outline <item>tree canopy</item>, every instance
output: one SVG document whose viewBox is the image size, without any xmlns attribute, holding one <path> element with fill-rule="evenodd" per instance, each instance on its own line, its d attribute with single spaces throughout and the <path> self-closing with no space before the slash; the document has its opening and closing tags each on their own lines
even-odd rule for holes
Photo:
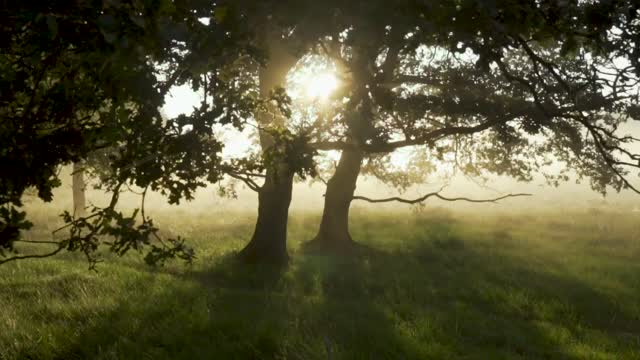
<svg viewBox="0 0 640 360">
<path fill-rule="evenodd" d="M 210 3 L 194 0 L 148 0 L 144 1 L 56 2 L 45 5 L 13 4 L 3 9 L 0 106 L 0 168 L 12 171 L 0 181 L 0 257 L 13 250 L 21 231 L 30 227 L 20 201 L 26 189 L 36 187 L 40 198 L 51 201 L 52 189 L 60 184 L 56 168 L 88 157 L 91 152 L 107 149 L 111 172 L 101 185 L 112 194 L 111 203 L 79 219 L 65 213 L 69 238 L 56 244 L 54 252 L 82 250 L 91 262 L 103 236 L 112 236 L 111 249 L 119 254 L 151 244 L 147 259 L 151 264 L 173 255 L 190 260 L 192 254 L 181 239 L 160 239 L 153 223 L 144 213 L 144 194 L 139 211 L 126 215 L 116 209 L 120 192 L 129 185 L 163 193 L 172 204 L 192 197 L 195 190 L 230 175 L 259 192 L 260 204 L 256 232 L 245 252 L 250 257 L 279 257 L 286 253 L 286 225 L 293 175 L 316 176 L 314 158 L 322 150 L 342 150 L 342 158 L 327 188 L 325 219 L 346 218 L 359 172 L 366 171 L 391 181 L 383 155 L 403 147 L 419 147 L 428 158 L 451 162 L 465 174 L 497 173 L 526 181 L 542 171 L 552 184 L 567 179 L 566 173 L 546 172 L 548 165 L 557 161 L 590 181 L 592 188 L 605 194 L 608 188 L 638 190 L 632 179 L 640 166 L 640 156 L 628 147 L 640 139 L 620 133 L 620 125 L 638 117 L 640 8 L 634 1 L 517 1 L 513 0 L 425 1 L 247 1 Z M 343 84 L 329 105 L 304 127 L 286 127 L 293 106 L 283 87 L 287 72 L 309 52 L 326 57 L 335 63 Z M 262 156 L 225 161 L 219 156 L 223 145 L 216 137 L 215 126 L 242 127 L 256 118 L 262 146 Z M 204 94 L 202 104 L 190 115 L 165 120 L 159 111 L 170 88 L 183 83 Z M 0 263 L 21 258 L 9 255 Z M 261 187 L 255 178 L 265 178 Z"/>
<path fill-rule="evenodd" d="M 59 166 L 86 158 L 91 152 L 108 148 L 112 176 L 101 185 L 113 195 L 107 208 L 94 208 L 86 218 L 74 219 L 67 213 L 63 214 L 71 231 L 68 239 L 58 244 L 54 252 L 64 250 L 82 250 L 90 260 L 102 234 L 116 236 L 111 249 L 120 253 L 150 242 L 157 230 L 151 221 L 143 217 L 142 224 L 135 225 L 136 214 L 125 215 L 115 209 L 121 189 L 129 184 L 161 192 L 173 203 L 190 198 L 195 189 L 220 178 L 224 170 L 220 155 L 222 144 L 215 138 L 213 124 L 240 124 L 240 119 L 249 115 L 258 100 L 236 87 L 224 72 L 216 71 L 243 57 L 262 58 L 252 39 L 249 25 L 232 12 L 197 1 L 160 1 L 53 2 L 45 4 L 13 3 L 3 8 L 0 111 L 2 115 L 0 134 L 0 165 L 4 173 L 0 181 L 0 250 L 11 252 L 23 229 L 28 229 L 31 225 L 21 207 L 25 189 L 35 187 L 40 198 L 50 202 L 53 188 L 60 185 L 56 170 Z M 170 87 L 186 83 L 206 94 L 203 105 L 190 116 L 182 115 L 174 119 L 163 119 L 159 110 Z M 152 246 L 148 261 L 153 262 L 168 252 L 189 256 L 179 239 Z M 207 25 L 199 19 L 212 16 L 214 20 Z"/>
</svg>

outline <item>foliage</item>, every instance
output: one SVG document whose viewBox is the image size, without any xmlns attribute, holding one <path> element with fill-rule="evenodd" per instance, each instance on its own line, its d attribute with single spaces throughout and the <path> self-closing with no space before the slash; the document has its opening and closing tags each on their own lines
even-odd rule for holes
<svg viewBox="0 0 640 360">
<path fill-rule="evenodd" d="M 388 153 L 403 147 L 420 146 L 439 163 L 444 162 L 467 175 L 475 176 L 488 173 L 510 176 L 528 182 L 536 172 L 544 174 L 552 185 L 567 179 L 566 170 L 557 175 L 548 165 L 556 163 L 590 181 L 593 189 L 604 194 L 608 188 L 637 190 L 631 177 L 640 166 L 640 156 L 632 149 L 640 140 L 620 132 L 621 125 L 637 117 L 639 70 L 635 56 L 623 48 L 633 47 L 632 38 L 638 36 L 638 5 L 628 1 L 609 2 L 605 5 L 597 2 L 521 2 L 505 1 L 423 2 L 392 7 L 383 2 L 369 2 L 367 15 L 356 18 L 346 10 L 336 16 L 337 27 L 332 36 L 322 39 L 322 51 L 342 66 L 346 81 L 345 92 L 338 95 L 337 102 L 352 104 L 346 107 L 336 106 L 336 114 L 328 118 L 339 121 L 347 131 L 321 133 L 317 145 L 321 149 L 341 149 L 358 145 L 370 154 Z M 355 120 L 348 112 L 355 108 L 362 114 Z M 398 183 L 393 177 L 382 176 L 383 180 Z"/>
<path fill-rule="evenodd" d="M 123 251 L 148 242 L 156 230 L 143 216 L 134 230 L 134 217 L 125 216 L 116 209 L 119 192 L 126 186 L 135 186 L 164 193 L 172 203 L 191 198 L 194 191 L 208 182 L 217 182 L 222 176 L 220 153 L 222 146 L 213 133 L 213 125 L 219 123 L 237 123 L 236 118 L 251 113 L 252 103 L 243 99 L 216 71 L 241 57 L 261 56 L 251 41 L 248 25 L 230 10 L 207 25 L 198 19 L 211 16 L 216 6 L 196 1 L 147 0 L 90 2 L 14 3 L 3 5 L 1 72 L 0 114 L 2 121 L 0 128 L 0 167 L 11 170 L 11 175 L 0 178 L 1 227 L 3 234 L 1 247 L 11 250 L 20 230 L 28 226 L 24 213 L 18 210 L 22 205 L 22 196 L 27 189 L 35 187 L 41 200 L 50 201 L 53 188 L 60 184 L 57 174 L 58 167 L 86 158 L 96 151 L 104 152 L 110 167 L 100 186 L 113 194 L 109 207 L 96 209 L 85 218 L 75 219 L 65 215 L 71 235 L 66 242 L 59 243 L 60 249 L 81 250 L 90 257 L 103 235 L 115 236 L 123 243 L 114 251 Z M 205 101 L 192 115 L 164 120 L 159 112 L 170 86 L 189 83 L 217 100 L 214 104 Z M 177 247 L 166 246 L 167 254 Z"/>
<path fill-rule="evenodd" d="M 263 154 L 265 166 L 270 166 L 274 167 L 280 162 L 284 162 L 289 165 L 290 170 L 304 180 L 309 176 L 314 177 L 316 174 L 316 165 L 313 158 L 317 154 L 316 150 L 308 146 L 309 140 L 308 135 L 304 133 L 295 134 L 287 129 L 272 129 L 268 131 L 276 145 L 268 148 Z"/>
</svg>

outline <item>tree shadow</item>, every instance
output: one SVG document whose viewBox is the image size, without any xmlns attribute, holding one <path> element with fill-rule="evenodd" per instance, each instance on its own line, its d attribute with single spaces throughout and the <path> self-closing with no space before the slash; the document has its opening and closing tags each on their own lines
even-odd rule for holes
<svg viewBox="0 0 640 360">
<path fill-rule="evenodd" d="M 242 266 L 229 255 L 217 262 L 216 266 L 204 271 L 191 271 L 180 273 L 156 270 L 142 281 L 129 282 L 123 294 L 124 298 L 90 326 L 83 328 L 80 334 L 55 355 L 60 359 L 112 358 L 123 359 L 266 359 L 273 358 L 282 352 L 281 340 L 286 338 L 288 315 L 288 296 L 276 291 L 284 270 L 280 267 L 262 268 Z"/>
<path fill-rule="evenodd" d="M 621 349 L 627 354 L 638 354 L 636 349 L 640 348 L 640 316 L 618 304 L 610 294 L 595 288 L 580 277 L 559 271 L 550 271 L 544 266 L 536 268 L 516 257 L 491 251 L 457 235 L 456 229 L 465 225 L 450 217 L 424 222 L 425 229 L 434 226 L 433 230 L 414 236 L 411 243 L 388 251 L 371 249 L 368 255 L 355 259 L 348 271 L 359 274 L 353 278 L 376 280 L 347 286 L 361 287 L 365 298 L 397 317 L 394 327 L 403 328 L 427 324 L 441 333 L 424 333 L 424 341 L 448 344 L 446 351 L 439 352 L 442 348 L 419 347 L 421 358 L 453 357 L 458 358 L 547 358 L 578 359 L 602 356 L 602 351 L 617 358 Z M 367 233 L 376 233 L 376 226 L 367 226 Z M 508 243 L 511 239 L 496 239 L 495 244 Z"/>
<path fill-rule="evenodd" d="M 574 276 L 532 267 L 516 258 L 477 247 L 474 243 L 456 235 L 452 229 L 460 225 L 453 218 L 427 224 L 435 229 L 418 234 L 401 246 L 384 248 L 376 241 L 362 241 L 356 254 L 341 256 L 297 254 L 288 268 L 243 265 L 228 254 L 206 269 L 183 272 L 158 272 L 127 283 L 118 302 L 91 318 L 66 319 L 80 325 L 70 340 L 58 349 L 57 358 L 250 359 L 434 359 L 452 358 L 497 359 L 501 358 L 576 359 L 605 356 L 621 358 L 632 353 L 634 346 L 640 345 L 640 319 L 629 313 L 609 296 Z"/>
</svg>

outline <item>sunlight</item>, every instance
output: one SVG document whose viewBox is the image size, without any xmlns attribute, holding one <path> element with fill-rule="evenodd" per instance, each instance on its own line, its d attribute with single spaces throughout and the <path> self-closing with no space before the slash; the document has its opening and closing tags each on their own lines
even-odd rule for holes
<svg viewBox="0 0 640 360">
<path fill-rule="evenodd" d="M 323 103 L 327 102 L 338 89 L 342 85 L 336 72 L 336 65 L 328 59 L 317 55 L 310 55 L 302 58 L 293 70 L 289 75 L 287 81 L 287 92 L 294 102 L 297 102 L 303 106 L 308 106 L 310 102 L 319 102 Z"/>
<path fill-rule="evenodd" d="M 309 74 L 307 78 L 304 81 L 305 90 L 305 94 L 308 98 L 313 99 L 324 101 L 328 99 L 331 95 L 338 87 L 338 82 L 337 78 L 334 73 L 330 72 L 325 72 L 317 74 Z"/>
</svg>

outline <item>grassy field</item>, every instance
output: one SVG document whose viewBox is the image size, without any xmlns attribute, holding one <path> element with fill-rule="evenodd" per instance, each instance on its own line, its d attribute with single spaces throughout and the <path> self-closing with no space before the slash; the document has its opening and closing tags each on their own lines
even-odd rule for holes
<svg viewBox="0 0 640 360">
<path fill-rule="evenodd" d="M 83 259 L 69 254 L 50 259 L 0 265 L 0 359 L 431 359 L 640 359 L 640 219 L 637 215 L 593 212 L 520 214 L 449 213 L 443 210 L 385 214 L 360 210 L 353 213 L 353 237 L 365 246 L 358 257 L 333 257 L 305 254 L 300 244 L 311 238 L 319 222 L 316 214 L 292 213 L 290 228 L 291 265 L 285 270 L 254 268 L 234 263 L 232 256 L 251 234 L 253 214 L 219 215 L 158 214 L 158 221 L 167 232 L 184 234 L 198 251 L 198 259 L 190 268 L 175 262 L 159 269 L 147 268 L 136 253 L 121 259 L 109 258 L 98 266 L 99 273 L 89 272 Z"/>
</svg>

